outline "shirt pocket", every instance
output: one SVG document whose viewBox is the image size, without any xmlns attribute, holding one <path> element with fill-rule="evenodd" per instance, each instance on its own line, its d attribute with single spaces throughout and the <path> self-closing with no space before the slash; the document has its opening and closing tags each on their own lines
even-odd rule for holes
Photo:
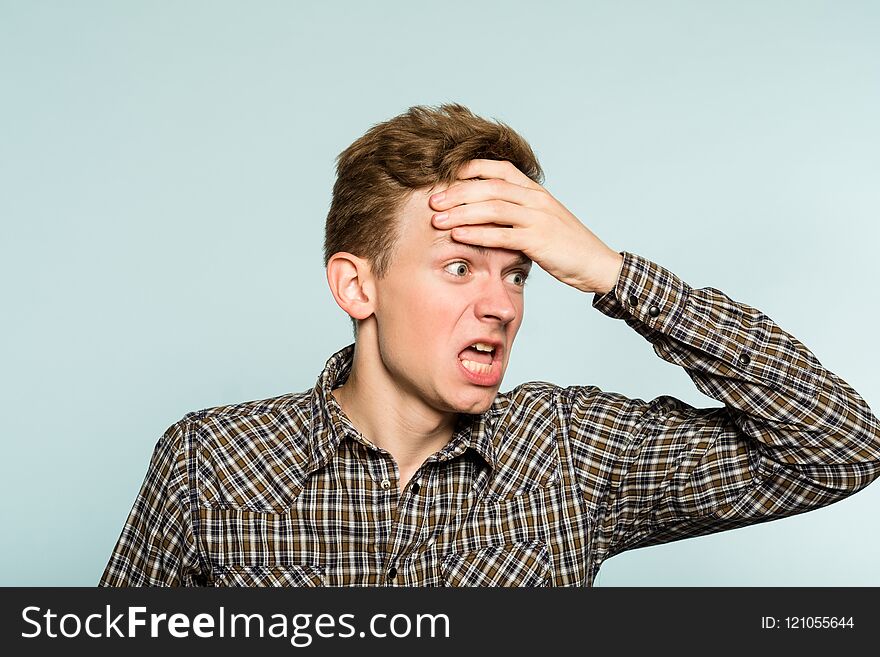
<svg viewBox="0 0 880 657">
<path fill-rule="evenodd" d="M 235 565 L 217 566 L 214 572 L 214 585 L 218 587 L 319 587 L 324 585 L 325 570 L 321 567 L 316 565 Z"/>
<path fill-rule="evenodd" d="M 441 576 L 444 586 L 466 587 L 483 586 L 510 587 L 541 587 L 549 585 L 550 566 L 548 549 L 543 541 L 532 540 L 482 548 L 461 553 L 451 553 L 442 559 L 440 565 Z"/>
</svg>

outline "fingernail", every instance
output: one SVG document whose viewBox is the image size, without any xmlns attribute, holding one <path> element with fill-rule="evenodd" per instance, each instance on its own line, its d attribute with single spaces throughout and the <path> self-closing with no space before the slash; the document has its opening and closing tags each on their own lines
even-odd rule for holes
<svg viewBox="0 0 880 657">
<path fill-rule="evenodd" d="M 441 202 L 445 199 L 445 192 L 441 192 L 436 194 L 432 195 L 431 200 L 436 203 Z"/>
<path fill-rule="evenodd" d="M 448 217 L 448 213 L 445 212 L 434 215 L 434 220 L 441 223 L 445 221 Z"/>
</svg>

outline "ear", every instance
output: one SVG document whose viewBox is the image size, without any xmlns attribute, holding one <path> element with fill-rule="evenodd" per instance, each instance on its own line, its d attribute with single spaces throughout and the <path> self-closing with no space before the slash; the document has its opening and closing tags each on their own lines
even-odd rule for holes
<svg viewBox="0 0 880 657">
<path fill-rule="evenodd" d="M 362 320 L 372 315 L 374 311 L 375 291 L 371 268 L 367 260 L 346 252 L 337 252 L 329 259 L 326 270 L 329 287 L 338 305 L 348 314 L 355 319 Z"/>
</svg>

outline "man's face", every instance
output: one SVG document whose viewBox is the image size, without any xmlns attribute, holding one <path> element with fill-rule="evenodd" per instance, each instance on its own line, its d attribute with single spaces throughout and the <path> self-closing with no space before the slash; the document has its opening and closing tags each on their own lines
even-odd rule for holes
<svg viewBox="0 0 880 657">
<path fill-rule="evenodd" d="M 475 247 L 452 240 L 449 230 L 438 230 L 432 224 L 428 196 L 439 188 L 414 190 L 401 211 L 398 247 L 386 277 L 375 282 L 377 292 L 375 310 L 380 358 L 401 392 L 416 396 L 432 408 L 446 412 L 481 413 L 491 406 L 502 380 L 514 340 L 523 318 L 524 303 L 523 286 L 532 262 L 520 252 L 494 248 Z M 489 343 L 495 347 L 492 354 L 467 349 L 477 342 Z"/>
</svg>

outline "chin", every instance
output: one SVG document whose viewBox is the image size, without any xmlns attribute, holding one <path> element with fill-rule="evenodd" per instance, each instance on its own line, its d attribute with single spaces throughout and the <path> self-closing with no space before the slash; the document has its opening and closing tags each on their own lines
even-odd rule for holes
<svg viewBox="0 0 880 657">
<path fill-rule="evenodd" d="M 488 391 L 478 399 L 473 399 L 469 401 L 462 400 L 458 403 L 454 405 L 454 410 L 459 413 L 476 414 L 481 414 L 491 408 L 497 394 L 497 389 L 490 392 Z"/>
</svg>

